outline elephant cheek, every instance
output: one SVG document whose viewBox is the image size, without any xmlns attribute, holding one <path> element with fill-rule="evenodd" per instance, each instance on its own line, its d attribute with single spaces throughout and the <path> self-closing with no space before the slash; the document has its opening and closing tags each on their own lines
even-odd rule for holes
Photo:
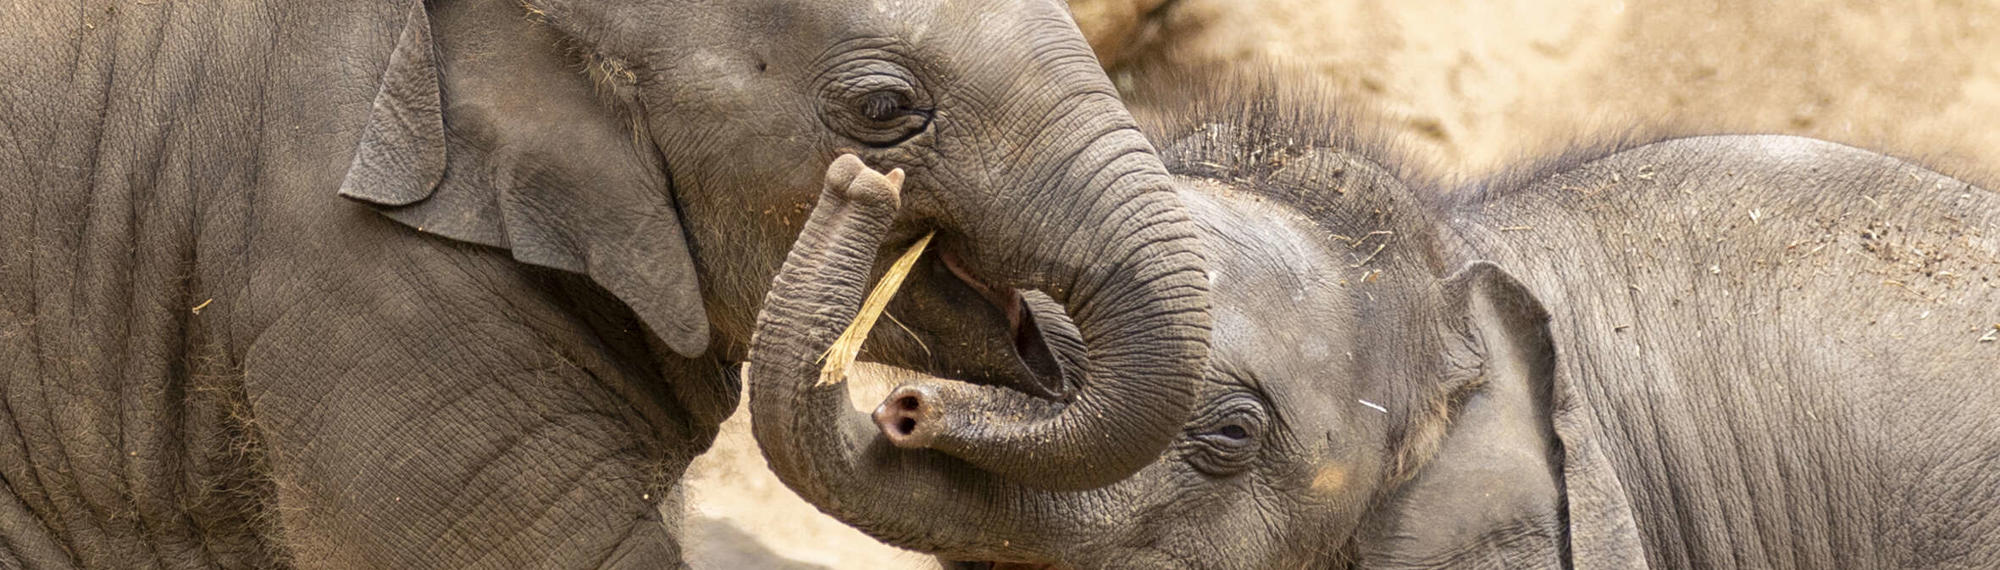
<svg viewBox="0 0 2000 570">
<path fill-rule="evenodd" d="M 1324 499 L 1336 499 L 1342 496 L 1347 488 L 1349 470 L 1345 466 L 1335 463 L 1327 463 L 1319 466 L 1314 473 L 1310 488 L 1314 494 Z"/>
</svg>

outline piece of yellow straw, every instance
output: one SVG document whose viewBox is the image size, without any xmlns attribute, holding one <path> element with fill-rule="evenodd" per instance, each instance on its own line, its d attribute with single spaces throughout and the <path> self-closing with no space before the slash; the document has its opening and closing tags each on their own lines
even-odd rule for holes
<svg viewBox="0 0 2000 570">
<path fill-rule="evenodd" d="M 821 358 L 824 364 L 816 387 L 830 386 L 844 381 L 847 370 L 851 367 L 869 333 L 935 234 L 933 232 L 922 237 L 894 262 L 866 298 L 857 317 L 843 332 Z"/>
</svg>

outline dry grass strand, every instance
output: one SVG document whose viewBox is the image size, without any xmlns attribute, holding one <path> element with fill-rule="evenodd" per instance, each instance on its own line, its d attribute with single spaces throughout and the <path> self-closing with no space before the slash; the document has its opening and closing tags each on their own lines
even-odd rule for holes
<svg viewBox="0 0 2000 570">
<path fill-rule="evenodd" d="M 866 298 L 856 318 L 843 332 L 821 358 L 823 365 L 817 387 L 834 385 L 844 381 L 847 372 L 851 367 L 869 333 L 892 299 L 935 234 L 932 232 L 919 239 L 893 263 Z"/>
</svg>

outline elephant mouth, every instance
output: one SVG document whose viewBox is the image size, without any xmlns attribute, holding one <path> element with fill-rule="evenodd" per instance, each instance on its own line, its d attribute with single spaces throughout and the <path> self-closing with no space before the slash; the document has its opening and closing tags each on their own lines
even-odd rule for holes
<svg viewBox="0 0 2000 570">
<path fill-rule="evenodd" d="M 1009 344 L 1022 367 L 1029 373 L 1026 378 L 999 384 L 1036 397 L 1053 401 L 1067 402 L 1079 387 L 1071 380 L 1078 371 L 1066 366 L 1053 344 L 1080 347 L 1072 353 L 1080 360 L 1081 338 L 1076 338 L 1074 328 L 1041 322 L 1050 318 L 1053 312 L 1046 310 L 1039 316 L 1029 306 L 1020 290 L 993 286 L 976 275 L 956 252 L 946 247 L 937 257 L 949 272 L 1003 315 L 1008 325 Z"/>
</svg>

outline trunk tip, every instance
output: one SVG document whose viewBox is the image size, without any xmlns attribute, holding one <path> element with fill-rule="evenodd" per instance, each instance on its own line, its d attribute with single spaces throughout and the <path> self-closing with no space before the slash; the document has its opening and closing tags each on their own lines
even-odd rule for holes
<svg viewBox="0 0 2000 570">
<path fill-rule="evenodd" d="M 872 413 L 873 420 L 887 439 L 895 446 L 906 449 L 927 448 L 934 442 L 940 428 L 938 404 L 939 399 L 933 388 L 907 385 L 895 389 Z"/>
</svg>

